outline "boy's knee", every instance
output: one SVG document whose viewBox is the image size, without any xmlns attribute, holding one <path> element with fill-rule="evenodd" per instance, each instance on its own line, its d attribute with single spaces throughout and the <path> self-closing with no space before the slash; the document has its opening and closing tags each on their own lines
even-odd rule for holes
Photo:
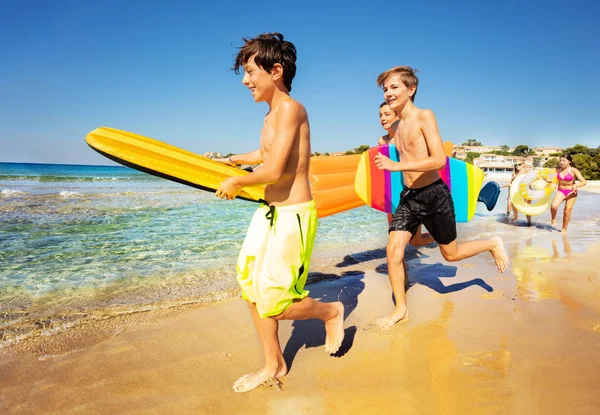
<svg viewBox="0 0 600 415">
<path fill-rule="evenodd" d="M 386 251 L 386 256 L 388 261 L 398 263 L 403 261 L 404 259 L 404 249 L 394 244 L 391 244 L 387 246 Z"/>
<path fill-rule="evenodd" d="M 454 262 L 459 260 L 459 258 L 456 252 L 452 251 L 442 251 L 442 254 L 446 261 L 450 262 Z"/>
</svg>

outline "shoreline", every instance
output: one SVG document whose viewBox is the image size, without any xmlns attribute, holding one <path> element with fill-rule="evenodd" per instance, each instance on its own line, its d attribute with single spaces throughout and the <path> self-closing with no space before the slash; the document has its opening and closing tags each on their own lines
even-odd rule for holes
<svg viewBox="0 0 600 415">
<path fill-rule="evenodd" d="M 495 411 L 547 413 L 567 412 L 592 413 L 596 409 L 594 380 L 600 368 L 600 350 L 593 346 L 600 340 L 600 274 L 594 264 L 600 252 L 600 244 L 592 245 L 585 254 L 573 254 L 555 233 L 554 253 L 537 246 L 535 238 L 530 242 L 513 241 L 506 244 L 512 267 L 505 274 L 498 274 L 489 255 L 468 259 L 454 265 L 444 261 L 436 248 L 414 250 L 408 263 L 411 286 L 407 294 L 411 319 L 383 332 L 372 323 L 393 308 L 384 257 L 351 255 L 335 262 L 339 279 L 327 273 L 321 281 L 310 284 L 311 296 L 327 301 L 341 300 L 346 308 L 346 338 L 339 357 L 330 357 L 323 351 L 324 331 L 319 321 L 281 322 L 280 340 L 291 369 L 284 381 L 283 392 L 263 387 L 249 393 L 235 394 L 230 387 L 238 376 L 261 366 L 261 349 L 246 305 L 242 299 L 231 299 L 203 306 L 184 306 L 164 313 L 150 312 L 110 320 L 71 332 L 70 338 L 51 337 L 0 357 L 0 409 L 5 404 L 6 413 L 137 412 L 152 413 L 279 413 L 283 412 L 338 413 L 390 412 L 401 408 L 409 412 L 460 412 Z"/>
</svg>

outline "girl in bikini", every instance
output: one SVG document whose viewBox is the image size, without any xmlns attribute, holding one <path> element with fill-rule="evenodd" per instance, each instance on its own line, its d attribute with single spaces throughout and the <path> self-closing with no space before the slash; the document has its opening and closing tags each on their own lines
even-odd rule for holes
<svg viewBox="0 0 600 415">
<path fill-rule="evenodd" d="M 562 154 L 559 159 L 559 165 L 557 168 L 557 173 L 558 187 L 555 196 L 551 205 L 551 223 L 554 228 L 556 225 L 556 218 L 558 209 L 564 200 L 565 204 L 562 229 L 560 233 L 566 233 L 571 214 L 572 209 L 575 203 L 578 193 L 578 189 L 586 185 L 586 181 L 583 177 L 580 172 L 573 164 L 571 155 L 567 154 Z M 577 185 L 574 180 L 578 181 Z"/>
</svg>

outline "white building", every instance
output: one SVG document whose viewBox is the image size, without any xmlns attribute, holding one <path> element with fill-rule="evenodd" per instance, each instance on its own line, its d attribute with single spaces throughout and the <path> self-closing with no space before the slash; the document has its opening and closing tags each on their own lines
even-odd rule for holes
<svg viewBox="0 0 600 415">
<path fill-rule="evenodd" d="M 485 153 L 490 153 L 496 151 L 501 151 L 503 147 L 499 146 L 465 146 L 453 145 L 453 157 L 463 160 L 467 157 L 467 153 L 471 152 L 476 153 L 484 154 Z M 512 152 L 512 149 L 508 150 Z"/>
<path fill-rule="evenodd" d="M 544 165 L 543 164 L 547 162 L 550 158 L 556 157 L 558 156 L 550 156 L 551 154 L 555 154 L 560 153 L 561 155 L 564 151 L 564 149 L 563 148 L 555 147 L 540 147 L 532 149 L 536 152 L 536 157 L 542 157 L 543 159 L 541 164 Z"/>
<path fill-rule="evenodd" d="M 482 154 L 481 156 L 473 160 L 473 164 L 483 170 L 485 177 L 491 179 L 510 180 L 516 164 L 522 163 L 526 166 L 533 167 L 533 157 L 511 156 L 507 156 L 492 154 Z"/>
</svg>

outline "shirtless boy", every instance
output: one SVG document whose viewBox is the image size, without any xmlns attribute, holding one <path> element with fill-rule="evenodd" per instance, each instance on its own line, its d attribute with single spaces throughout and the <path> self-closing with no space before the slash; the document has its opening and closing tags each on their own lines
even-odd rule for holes
<svg viewBox="0 0 600 415">
<path fill-rule="evenodd" d="M 265 117 L 260 138 L 260 148 L 250 153 L 231 156 L 228 161 L 234 164 L 263 164 L 260 168 L 245 176 L 226 178 L 216 192 L 217 198 L 233 200 L 243 187 L 267 183 L 264 201 L 253 216 L 237 262 L 236 271 L 243 298 L 247 299 L 263 350 L 265 367 L 241 377 L 233 385 L 235 392 L 244 392 L 262 385 L 281 387 L 279 379 L 286 375 L 288 369 L 278 340 L 278 320 L 321 319 L 325 324 L 326 336 L 325 349 L 329 354 L 337 353 L 344 336 L 343 322 L 344 308 L 341 302 L 322 303 L 307 296 L 309 292 L 304 289 L 317 227 L 317 213 L 309 185 L 308 172 L 311 152 L 309 123 L 306 110 L 301 104 L 290 97 L 291 85 L 296 72 L 296 48 L 279 33 L 264 33 L 254 38 L 246 39 L 237 56 L 233 68 L 238 74 L 241 67 L 244 72 L 242 83 L 249 88 L 255 101 L 267 103 L 269 110 Z"/>
<path fill-rule="evenodd" d="M 499 272 L 504 272 L 508 264 L 508 260 L 501 237 L 497 237 L 487 240 L 473 241 L 457 244 L 456 240 L 457 234 L 453 201 L 447 186 L 442 182 L 437 171 L 445 165 L 446 158 L 436 119 L 431 110 L 417 108 L 414 103 L 418 85 L 418 79 L 413 69 L 406 66 L 399 66 L 388 70 L 378 76 L 377 85 L 383 88 L 385 101 L 399 116 L 394 137 L 395 144 L 400 154 L 400 162 L 395 162 L 381 154 L 376 155 L 375 162 L 379 169 L 403 172 L 404 184 L 400 203 L 390 223 L 387 250 L 387 259 L 390 282 L 396 302 L 395 308 L 391 314 L 380 319 L 378 324 L 383 328 L 390 328 L 399 321 L 409 318 L 404 285 L 406 276 L 403 264 L 406 245 L 422 223 L 438 244 L 442 254 L 447 261 L 455 262 L 488 251 L 492 254 Z"/>
<path fill-rule="evenodd" d="M 386 101 L 380 104 L 379 113 L 380 123 L 387 132 L 387 134 L 380 137 L 378 141 L 378 145 L 394 144 L 394 137 L 399 119 L 398 114 L 390 108 Z M 429 233 L 421 233 L 421 226 L 420 224 L 415 233 L 409 242 L 412 246 L 418 247 L 430 244 L 434 242 L 434 240 Z M 392 214 L 387 213 L 388 225 L 392 221 Z"/>
</svg>

